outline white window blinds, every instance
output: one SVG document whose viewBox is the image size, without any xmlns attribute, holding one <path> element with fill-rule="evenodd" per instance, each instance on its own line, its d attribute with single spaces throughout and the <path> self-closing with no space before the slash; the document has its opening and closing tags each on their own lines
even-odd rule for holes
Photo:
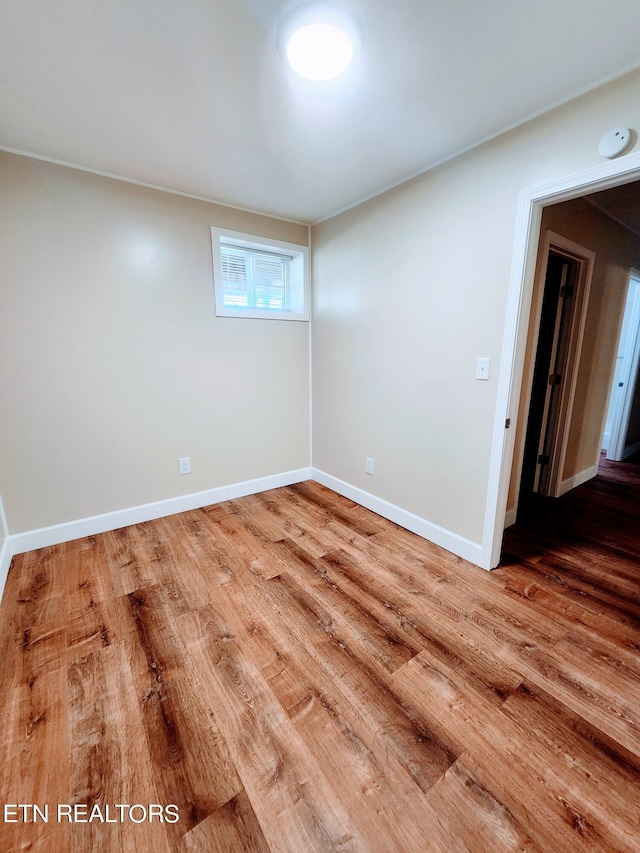
<svg viewBox="0 0 640 853">
<path fill-rule="evenodd" d="M 305 246 L 223 229 L 211 226 L 215 306 L 216 316 L 249 319 L 292 320 L 308 321 L 310 289 L 309 270 L 309 249 Z"/>
<path fill-rule="evenodd" d="M 256 249 L 221 243 L 220 247 L 223 291 L 223 303 L 225 307 L 239 309 L 257 309 L 269 311 L 283 311 L 289 309 L 289 285 L 291 256 L 272 253 Z"/>
</svg>

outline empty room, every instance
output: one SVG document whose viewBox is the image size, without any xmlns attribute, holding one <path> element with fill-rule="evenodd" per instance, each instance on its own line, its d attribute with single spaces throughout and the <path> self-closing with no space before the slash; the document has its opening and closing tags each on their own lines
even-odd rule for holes
<svg viewBox="0 0 640 853">
<path fill-rule="evenodd" d="M 0 851 L 204 853 L 550 853 L 640 850 L 640 62 L 638 0 L 505 2 L 222 0 L 1 1 L 0 22 Z"/>
</svg>

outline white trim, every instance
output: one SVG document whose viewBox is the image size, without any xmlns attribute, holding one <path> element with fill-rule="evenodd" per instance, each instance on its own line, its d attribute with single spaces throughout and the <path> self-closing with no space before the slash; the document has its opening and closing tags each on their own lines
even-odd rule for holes
<svg viewBox="0 0 640 853">
<path fill-rule="evenodd" d="M 519 199 L 502 352 L 502 360 L 499 378 L 484 527 L 481 564 L 483 568 L 492 568 L 498 565 L 502 543 L 513 451 L 515 429 L 505 430 L 505 420 L 509 417 L 516 423 L 522 380 L 524 354 L 529 317 L 542 209 L 546 204 L 557 203 L 589 193 L 637 180 L 640 176 L 640 152 L 615 160 L 604 162 L 591 169 L 569 175 L 548 184 L 521 191 Z"/>
<path fill-rule="evenodd" d="M 211 234 L 215 306 L 216 317 L 251 319 L 260 319 L 298 321 L 309 321 L 310 313 L 310 273 L 309 268 L 310 250 L 309 246 L 271 239 L 265 237 L 212 226 Z M 222 247 L 231 244 L 241 249 L 254 250 L 287 257 L 290 263 L 291 292 L 294 296 L 296 302 L 301 302 L 301 310 L 285 309 L 262 309 L 255 307 L 238 308 L 225 305 L 222 269 Z"/>
<path fill-rule="evenodd" d="M 537 291 L 536 300 L 529 313 L 534 322 L 531 339 L 537 342 L 539 336 L 548 260 L 551 251 L 574 260 L 580 264 L 580 273 L 576 288 L 576 304 L 569 331 L 570 339 L 569 352 L 564 369 L 566 380 L 563 384 L 559 404 L 558 426 L 552 448 L 549 476 L 549 495 L 559 497 L 560 479 L 564 465 L 581 353 L 595 259 L 595 252 L 547 228 L 544 234 L 542 247 L 538 254 L 540 260 L 533 288 Z M 526 441 L 522 440 L 515 466 L 515 511 L 518 506 Z M 527 400 L 531 397 L 536 359 L 531 357 L 527 374 L 523 374 L 521 390 Z M 523 413 L 523 424 L 528 424 L 530 399 Z"/>
<path fill-rule="evenodd" d="M 308 227 L 308 245 L 309 249 L 308 270 L 309 281 L 308 304 L 309 317 L 308 334 L 308 422 L 308 453 L 309 465 L 313 467 L 313 321 L 314 317 L 313 304 L 314 293 L 313 278 L 313 271 L 312 232 L 310 224 Z"/>
<path fill-rule="evenodd" d="M 481 565 L 482 549 L 480 545 L 432 523 L 425 519 L 317 469 L 309 467 L 172 498 L 11 535 L 6 539 L 0 552 L 0 600 L 3 592 L 12 557 L 25 552 L 175 514 L 312 479 L 433 543 L 476 565 Z"/>
<path fill-rule="evenodd" d="M 520 327 L 520 316 L 528 320 L 531 304 L 533 287 L 526 288 L 525 284 L 529 279 L 533 280 L 541 219 L 541 207 L 535 206 L 525 193 L 520 193 L 517 213 L 511 277 L 509 289 L 497 391 L 496 410 L 490 462 L 481 567 L 488 569 L 497 566 L 500 556 L 516 429 L 521 377 L 523 372 L 526 340 L 521 345 L 518 334 Z M 508 430 L 505 426 L 508 418 L 511 426 Z M 519 382 L 513 382 L 517 375 Z M 510 417 L 510 410 L 515 414 Z"/>
<path fill-rule="evenodd" d="M 215 488 L 73 521 L 12 535 L 8 541 L 14 555 L 28 551 L 88 536 L 218 503 L 304 481 L 311 478 L 311 468 L 302 468 L 296 470 Z"/>
<path fill-rule="evenodd" d="M 593 478 L 598 474 L 599 469 L 599 465 L 597 464 L 560 482 L 555 497 L 559 497 L 571 490 Z M 504 529 L 516 524 L 518 507 L 516 506 L 506 511 Z M 640 442 L 638 446 L 640 450 Z"/>
<path fill-rule="evenodd" d="M 11 546 L 11 538 L 6 538 L 0 551 L 0 602 L 1 600 L 13 556 L 13 552 Z"/>
<path fill-rule="evenodd" d="M 472 563 L 481 567 L 482 549 L 481 545 L 458 535 L 402 508 L 320 470 L 312 468 L 312 477 L 315 481 L 361 505 L 381 516 Z"/>
<path fill-rule="evenodd" d="M 550 482 L 550 490 L 555 497 L 562 495 L 560 479 L 564 470 L 574 403 L 588 311 L 593 272 L 596 256 L 594 252 L 560 235 L 549 232 L 551 238 L 549 248 L 555 248 L 566 257 L 573 255 L 573 259 L 579 263 L 579 279 L 576 285 L 577 294 L 574 313 L 569 329 L 569 350 L 565 366 L 565 381 L 561 387 L 558 425 L 552 455 Z"/>
<path fill-rule="evenodd" d="M 0 151 L 52 164 L 98 176 L 173 195 L 245 213 L 256 215 L 278 221 L 299 225 L 307 225 L 308 221 L 292 219 L 262 210 L 242 207 L 226 202 L 218 201 L 212 198 L 181 191 L 160 185 L 156 185 L 129 177 L 62 160 L 20 149 L 0 145 Z"/>
<path fill-rule="evenodd" d="M 639 60 L 554 102 L 550 105 L 528 114 L 512 123 L 459 149 L 452 153 L 421 167 L 417 170 L 365 196 L 315 220 L 305 219 L 293 219 L 271 212 L 243 207 L 227 202 L 218 201 L 212 198 L 153 184 L 132 178 L 21 149 L 0 145 L 0 151 L 41 161 L 154 190 L 243 212 L 257 215 L 293 224 L 314 226 L 322 223 L 415 179 L 532 121 L 637 70 L 640 66 Z"/>
<path fill-rule="evenodd" d="M 0 495 L 0 525 L 3 532 L 3 536 L 4 540 L 8 539 L 9 533 L 8 525 L 4 508 L 1 493 Z"/>
<path fill-rule="evenodd" d="M 541 109 L 528 114 L 522 118 L 445 156 L 422 167 L 398 180 L 392 182 L 377 190 L 326 215 L 312 222 L 313 227 L 342 214 L 402 185 L 421 177 L 429 172 L 537 119 L 598 89 L 637 70 L 640 66 L 640 62 L 635 62 L 619 72 L 609 75 L 595 83 L 589 85 Z"/>
<path fill-rule="evenodd" d="M 624 449 L 622 456 L 622 461 L 623 461 L 636 453 L 640 451 L 640 440 L 632 445 Z"/>
<path fill-rule="evenodd" d="M 0 548 L 0 601 L 1 599 L 13 555 L 8 528 L 6 516 L 1 495 L 0 496 L 0 524 L 3 534 L 3 542 Z"/>
<path fill-rule="evenodd" d="M 598 474 L 599 467 L 598 463 L 560 482 L 557 492 L 557 497 L 561 496 L 573 489 L 593 478 Z"/>
</svg>

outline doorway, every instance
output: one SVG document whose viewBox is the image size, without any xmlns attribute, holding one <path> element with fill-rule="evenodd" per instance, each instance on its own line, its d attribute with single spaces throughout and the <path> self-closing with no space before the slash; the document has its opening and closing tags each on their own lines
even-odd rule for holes
<svg viewBox="0 0 640 853">
<path fill-rule="evenodd" d="M 539 277 L 532 319 L 538 330 L 532 378 L 524 379 L 530 389 L 525 442 L 522 458 L 517 461 L 520 466 L 519 505 L 526 505 L 531 495 L 558 497 L 568 490 L 563 475 L 571 417 L 582 348 L 595 256 L 593 252 L 551 231 L 545 231 Z"/>
<path fill-rule="evenodd" d="M 522 191 L 520 195 L 515 232 L 514 258 L 510 283 L 503 351 L 503 361 L 499 381 L 483 541 L 481 565 L 489 569 L 499 564 L 503 538 L 515 442 L 515 430 L 509 429 L 517 415 L 522 387 L 529 320 L 531 311 L 536 258 L 540 239 L 540 228 L 543 208 L 549 205 L 578 198 L 587 194 L 624 185 L 640 179 L 640 152 L 601 164 L 581 173 L 567 176 L 552 183 Z"/>
</svg>

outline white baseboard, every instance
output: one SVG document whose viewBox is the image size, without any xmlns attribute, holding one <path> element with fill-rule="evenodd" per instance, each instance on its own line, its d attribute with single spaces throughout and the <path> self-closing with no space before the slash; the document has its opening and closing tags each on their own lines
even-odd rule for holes
<svg viewBox="0 0 640 853">
<path fill-rule="evenodd" d="M 7 536 L 0 551 L 0 599 L 3 592 L 12 557 L 18 554 L 139 523 L 277 488 L 312 479 L 445 549 L 476 565 L 481 565 L 482 549 L 480 545 L 432 523 L 425 519 L 317 469 L 303 468 L 291 471 L 111 512 Z"/>
<path fill-rule="evenodd" d="M 1 599 L 13 555 L 10 545 L 10 539 L 6 538 L 0 551 L 0 601 Z"/>
<path fill-rule="evenodd" d="M 622 459 L 623 461 L 636 453 L 640 451 L 640 441 L 625 448 L 622 455 Z"/>
<path fill-rule="evenodd" d="M 599 466 L 595 465 L 561 482 L 558 491 L 557 498 L 592 478 L 597 475 Z M 517 517 L 517 507 L 507 510 L 505 517 L 505 529 L 515 524 Z"/>
<path fill-rule="evenodd" d="M 25 552 L 151 520 L 296 483 L 313 478 L 310 467 L 296 470 L 215 488 L 112 512 L 11 535 L 6 540 L 0 552 L 0 599 L 2 594 L 12 557 Z"/>
<path fill-rule="evenodd" d="M 505 529 L 512 526 L 516 523 L 517 513 L 517 507 L 507 510 L 505 517 Z"/>
<path fill-rule="evenodd" d="M 404 509 L 322 471 L 312 468 L 312 478 L 319 483 L 348 498 L 429 541 L 481 567 L 482 546 L 456 534 Z"/>
<path fill-rule="evenodd" d="M 8 527 L 5 513 L 1 495 L 0 496 L 0 528 L 2 531 L 3 542 L 0 548 L 0 601 L 13 554 L 10 548 Z"/>
<path fill-rule="evenodd" d="M 593 478 L 598 474 L 598 464 L 595 465 L 564 480 L 559 485 L 557 497 L 559 497 L 571 490 Z"/>
</svg>

